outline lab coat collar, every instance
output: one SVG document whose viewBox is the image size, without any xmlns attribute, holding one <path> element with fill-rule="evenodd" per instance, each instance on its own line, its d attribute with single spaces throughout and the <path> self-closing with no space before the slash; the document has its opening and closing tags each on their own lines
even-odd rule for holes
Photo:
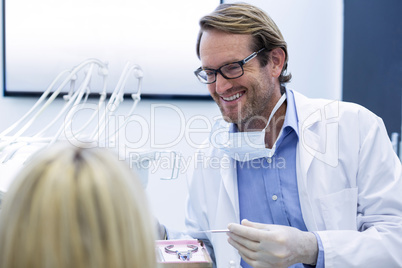
<svg viewBox="0 0 402 268">
<path fill-rule="evenodd" d="M 293 91 L 295 98 L 296 107 L 299 120 L 299 142 L 298 146 L 299 150 L 299 154 L 301 162 L 302 173 L 306 176 L 307 175 L 313 159 L 316 157 L 317 153 L 322 152 L 322 144 L 320 144 L 321 136 L 320 134 L 326 134 L 324 133 L 320 133 L 322 129 L 317 131 L 318 124 L 322 119 L 322 105 L 314 105 L 311 100 L 301 94 L 297 92 Z"/>
</svg>

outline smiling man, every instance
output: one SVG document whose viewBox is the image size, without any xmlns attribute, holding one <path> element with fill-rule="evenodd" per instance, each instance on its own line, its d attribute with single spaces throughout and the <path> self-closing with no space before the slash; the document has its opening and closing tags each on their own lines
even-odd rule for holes
<svg viewBox="0 0 402 268">
<path fill-rule="evenodd" d="M 186 223 L 191 235 L 205 240 L 218 267 L 301 267 L 305 266 L 328 267 L 402 267 L 402 258 L 399 251 L 402 246 L 402 189 L 401 164 L 393 150 L 382 120 L 366 109 L 355 104 L 336 101 L 311 99 L 285 87 L 291 76 L 286 72 L 288 59 L 287 46 L 278 28 L 268 15 L 256 7 L 246 4 L 222 4 L 215 11 L 201 19 L 197 50 L 202 65 L 194 72 L 198 79 L 205 84 L 221 111 L 223 119 L 217 121 L 207 142 L 197 154 L 194 174 L 189 183 Z M 228 237 L 208 230 L 229 228 Z"/>
</svg>

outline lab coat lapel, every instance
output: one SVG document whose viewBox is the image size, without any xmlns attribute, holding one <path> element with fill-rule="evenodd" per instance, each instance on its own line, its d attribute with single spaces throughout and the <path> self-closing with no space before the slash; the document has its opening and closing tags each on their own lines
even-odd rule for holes
<svg viewBox="0 0 402 268">
<path fill-rule="evenodd" d="M 226 168 L 221 168 L 220 172 L 222 180 L 223 187 L 222 187 L 226 194 L 226 197 L 221 198 L 228 198 L 228 202 L 232 203 L 231 204 L 232 212 L 231 214 L 228 210 L 228 215 L 234 216 L 237 221 L 235 222 L 239 222 L 240 218 L 239 214 L 239 210 L 238 191 L 236 166 L 235 160 L 228 156 L 228 155 L 224 154 L 221 161 L 224 161 L 224 163 L 229 163 Z M 227 200 L 221 200 L 224 202 Z"/>
<path fill-rule="evenodd" d="M 309 99 L 297 92 L 293 91 L 295 98 L 296 108 L 299 121 L 298 123 L 299 127 L 299 134 L 298 155 L 300 158 L 300 167 L 302 174 L 305 180 L 312 162 L 317 152 L 317 148 L 319 147 L 320 136 L 317 133 L 316 127 L 317 123 L 322 120 L 321 111 L 316 105 L 313 105 Z"/>
<path fill-rule="evenodd" d="M 317 148 L 319 144 L 319 136 L 312 130 L 314 126 L 318 121 L 318 114 L 312 114 L 308 119 L 303 122 L 300 122 L 299 131 L 300 134 L 299 139 L 299 147 L 300 151 L 299 152 L 301 160 L 301 167 L 303 175 L 307 175 L 312 162 L 317 151 L 312 148 Z"/>
<path fill-rule="evenodd" d="M 298 93 L 293 91 L 294 93 L 297 112 L 299 123 L 299 142 L 297 147 L 296 164 L 297 179 L 299 192 L 299 195 L 302 213 L 306 226 L 309 231 L 314 231 L 318 230 L 316 221 L 314 215 L 314 211 L 312 205 L 312 201 L 308 192 L 307 186 L 308 174 L 311 165 L 317 151 L 311 148 L 318 148 L 320 136 L 315 131 L 316 124 L 321 120 L 320 110 L 311 103 L 308 98 Z"/>
<path fill-rule="evenodd" d="M 299 145 L 297 146 L 296 165 L 296 170 L 299 194 L 301 209 L 304 221 L 306 226 L 309 231 L 314 231 L 318 230 L 317 226 L 317 222 L 314 216 L 314 212 L 311 197 L 308 190 L 308 172 L 310 168 L 312 162 L 315 156 L 307 151 L 306 151 L 301 141 L 299 139 Z M 312 138 L 314 141 L 314 135 L 306 128 L 306 138 Z"/>
<path fill-rule="evenodd" d="M 303 173 L 307 175 L 313 159 L 315 159 L 333 167 L 338 165 L 339 146 L 337 146 L 339 142 L 338 136 L 339 116 L 339 101 L 325 100 L 311 100 L 298 93 L 294 92 L 296 104 L 297 113 L 299 120 L 299 140 L 300 154 L 304 162 L 302 162 Z"/>
</svg>

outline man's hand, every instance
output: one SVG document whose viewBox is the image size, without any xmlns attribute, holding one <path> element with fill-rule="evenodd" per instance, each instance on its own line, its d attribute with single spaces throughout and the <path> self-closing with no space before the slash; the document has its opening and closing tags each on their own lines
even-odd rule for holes
<svg viewBox="0 0 402 268">
<path fill-rule="evenodd" d="M 261 267 L 287 267 L 296 263 L 315 264 L 317 259 L 318 251 L 318 247 L 316 238 L 314 234 L 309 232 L 304 232 L 292 227 L 278 225 L 264 224 L 251 222 L 247 220 L 243 220 L 241 225 L 233 223 L 229 224 L 228 241 L 232 246 L 236 248 L 241 256 L 247 263 L 256 268 Z"/>
</svg>

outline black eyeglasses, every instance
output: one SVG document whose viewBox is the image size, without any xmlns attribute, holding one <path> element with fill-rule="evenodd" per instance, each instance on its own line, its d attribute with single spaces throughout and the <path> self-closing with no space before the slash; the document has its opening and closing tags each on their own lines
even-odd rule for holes
<svg viewBox="0 0 402 268">
<path fill-rule="evenodd" d="M 243 65 L 245 64 L 257 56 L 257 54 L 264 50 L 266 48 L 263 48 L 258 51 L 253 53 L 244 59 L 240 61 L 226 64 L 217 69 L 213 69 L 205 68 L 200 67 L 194 72 L 200 82 L 206 84 L 210 84 L 216 82 L 217 73 L 219 73 L 226 79 L 233 79 L 241 77 L 244 73 Z"/>
</svg>

